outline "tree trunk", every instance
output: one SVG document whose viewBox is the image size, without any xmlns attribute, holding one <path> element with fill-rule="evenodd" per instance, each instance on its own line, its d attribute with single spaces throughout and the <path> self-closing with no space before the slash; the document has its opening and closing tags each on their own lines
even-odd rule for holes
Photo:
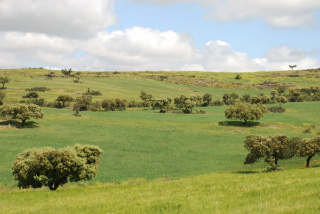
<svg viewBox="0 0 320 214">
<path fill-rule="evenodd" d="M 278 157 L 277 159 L 276 157 L 274 162 L 277 167 L 278 165 Z"/>
<path fill-rule="evenodd" d="M 307 160 L 306 161 L 306 167 L 309 168 L 310 166 L 310 162 L 313 156 L 312 154 L 312 156 L 308 156 Z"/>
<path fill-rule="evenodd" d="M 6 88 L 5 87 L 5 83 L 2 83 L 2 89 Z"/>
<path fill-rule="evenodd" d="M 24 127 L 26 122 L 26 120 L 24 119 L 22 119 L 22 124 L 21 122 L 22 127 Z"/>
</svg>

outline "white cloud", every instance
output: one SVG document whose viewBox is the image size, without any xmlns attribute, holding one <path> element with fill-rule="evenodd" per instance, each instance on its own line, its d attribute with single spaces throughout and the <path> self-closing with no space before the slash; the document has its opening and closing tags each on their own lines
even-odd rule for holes
<svg viewBox="0 0 320 214">
<path fill-rule="evenodd" d="M 209 16 L 216 20 L 222 21 L 243 20 L 261 18 L 267 23 L 275 27 L 285 28 L 298 27 L 304 27 L 311 26 L 317 22 L 316 14 L 320 9 L 320 0 L 147 0 L 133 0 L 139 2 L 155 3 L 163 5 L 165 4 L 183 2 L 190 2 L 202 4 L 209 12 Z"/>
<path fill-rule="evenodd" d="M 25 33 L 9 32 L 0 34 L 0 67 L 25 67 L 36 66 L 56 68 L 70 67 L 81 70 L 185 70 L 238 72 L 264 70 L 273 70 L 288 69 L 288 64 L 296 64 L 301 68 L 309 68 L 319 66 L 319 60 L 313 58 L 311 54 L 284 46 L 271 49 L 264 57 L 251 59 L 246 53 L 235 51 L 230 44 L 224 41 L 209 41 L 200 49 L 195 48 L 189 37 L 177 33 L 173 31 L 160 31 L 147 28 L 137 27 L 133 27 L 123 31 L 105 32 L 100 32 L 96 36 L 89 39 L 73 39 L 36 33 Z"/>
<path fill-rule="evenodd" d="M 107 27 L 115 23 L 115 15 L 113 12 L 113 0 L 31 0 L 0 0 L 0 31 L 6 32 L 10 31 L 23 32 L 44 33 L 50 35 L 54 35 L 71 38 L 80 37 L 86 37 L 94 35 L 97 31 L 102 31 Z"/>
</svg>

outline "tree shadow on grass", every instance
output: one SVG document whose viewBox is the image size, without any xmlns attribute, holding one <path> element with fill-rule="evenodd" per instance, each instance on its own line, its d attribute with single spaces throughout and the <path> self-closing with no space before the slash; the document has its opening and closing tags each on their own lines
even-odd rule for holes
<svg viewBox="0 0 320 214">
<path fill-rule="evenodd" d="M 239 174 L 255 174 L 260 173 L 258 171 L 250 170 L 239 170 L 241 171 L 236 171 L 232 173 Z"/>
<path fill-rule="evenodd" d="M 12 126 L 12 127 L 21 129 L 28 128 L 35 128 L 39 127 L 37 122 L 31 121 L 27 121 L 23 126 L 22 123 L 14 120 L 8 120 L 6 121 L 2 121 L 0 122 L 0 126 Z"/>
<path fill-rule="evenodd" d="M 252 127 L 259 126 L 260 124 L 260 122 L 249 121 L 246 123 L 245 123 L 241 121 L 220 121 L 219 124 L 221 126 L 231 126 L 246 127 Z"/>
</svg>

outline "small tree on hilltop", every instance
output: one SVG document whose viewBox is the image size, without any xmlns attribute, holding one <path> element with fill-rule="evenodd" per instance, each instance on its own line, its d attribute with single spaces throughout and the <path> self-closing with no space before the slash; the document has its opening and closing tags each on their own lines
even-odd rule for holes
<svg viewBox="0 0 320 214">
<path fill-rule="evenodd" d="M 5 84 L 9 83 L 10 81 L 10 79 L 9 78 L 5 76 L 1 76 L 0 78 L 0 82 L 2 85 L 2 89 L 5 89 Z"/>
<path fill-rule="evenodd" d="M 18 186 L 21 188 L 26 188 L 30 187 L 35 188 L 39 188 L 43 186 L 48 186 L 50 190 L 54 190 L 68 182 L 75 182 L 83 180 L 89 180 L 96 176 L 97 172 L 97 165 L 103 152 L 99 147 L 87 145 L 77 145 L 72 148 L 58 149 L 49 148 L 31 149 L 27 150 L 20 154 L 18 154 L 12 169 L 14 179 L 18 181 Z"/>
<path fill-rule="evenodd" d="M 238 103 L 234 105 L 225 110 L 225 117 L 228 119 L 242 120 L 245 124 L 249 121 L 252 120 L 260 120 L 266 112 L 266 108 L 262 105 L 258 104 L 259 105 L 255 105 L 244 103 Z"/>
<path fill-rule="evenodd" d="M 43 118 L 43 114 L 40 107 L 38 105 L 32 104 L 17 104 L 13 105 L 8 105 L 4 106 L 0 109 L 1 115 L 4 118 L 8 118 L 11 120 L 19 120 L 21 121 L 21 125 L 24 126 L 27 120 L 34 119 L 39 119 Z"/>
<path fill-rule="evenodd" d="M 297 65 L 289 65 L 289 67 L 291 70 L 295 70 L 293 69 L 297 67 Z"/>
<path fill-rule="evenodd" d="M 306 162 L 306 167 L 310 167 L 310 162 L 313 157 L 317 154 L 320 153 L 320 137 L 315 137 L 317 138 L 309 139 L 304 139 L 297 144 L 296 152 L 297 156 L 302 157 L 307 157 Z"/>
<path fill-rule="evenodd" d="M 244 164 L 252 164 L 259 160 L 259 159 L 264 158 L 264 161 L 270 165 L 267 171 L 272 171 L 278 169 L 278 160 L 288 159 L 293 157 L 295 152 L 295 145 L 292 140 L 285 136 L 271 136 L 267 137 L 259 136 L 247 136 L 245 143 L 245 147 L 249 152 L 245 160 Z"/>
<path fill-rule="evenodd" d="M 65 77 L 70 77 L 72 72 L 72 69 L 70 68 L 68 69 L 62 69 L 61 72 Z"/>
</svg>

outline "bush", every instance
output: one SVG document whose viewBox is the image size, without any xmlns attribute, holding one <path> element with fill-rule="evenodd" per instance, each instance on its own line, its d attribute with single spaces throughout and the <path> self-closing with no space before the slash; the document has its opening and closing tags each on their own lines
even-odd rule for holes
<svg viewBox="0 0 320 214">
<path fill-rule="evenodd" d="M 223 101 L 225 105 L 234 105 L 239 98 L 239 95 L 235 93 L 230 93 L 232 94 L 224 94 L 223 97 Z"/>
<path fill-rule="evenodd" d="M 5 89 L 5 84 L 9 83 L 10 81 L 11 80 L 7 77 L 5 76 L 0 76 L 0 84 L 2 84 L 2 89 Z"/>
<path fill-rule="evenodd" d="M 281 106 L 271 106 L 273 107 L 269 107 L 268 110 L 269 112 L 276 113 L 283 113 L 287 110 Z"/>
<path fill-rule="evenodd" d="M 151 106 L 152 104 L 153 99 L 152 101 L 153 96 L 150 94 L 145 93 L 147 92 L 141 91 L 140 93 L 140 97 L 142 101 L 143 107 L 146 107 L 147 108 Z"/>
<path fill-rule="evenodd" d="M 0 91 L 0 105 L 3 105 L 4 101 L 4 99 L 6 95 L 5 93 Z"/>
<path fill-rule="evenodd" d="M 84 95 L 99 96 L 103 95 L 102 94 L 100 91 L 92 90 L 91 91 L 89 87 L 87 91 L 87 92 L 84 93 Z"/>
<path fill-rule="evenodd" d="M 101 102 L 97 101 L 93 103 L 89 106 L 89 110 L 92 111 L 96 112 L 100 111 L 104 111 L 103 110 Z"/>
<path fill-rule="evenodd" d="M 240 74 L 239 74 L 237 74 L 235 78 L 237 80 L 243 79 L 242 78 Z"/>
<path fill-rule="evenodd" d="M 42 114 L 41 109 L 39 106 L 32 104 L 17 104 L 15 105 L 9 105 L 3 106 L 0 110 L 1 115 L 4 119 L 5 118 L 12 120 L 20 120 L 22 125 L 23 126 L 24 126 L 26 121 L 32 119 L 41 119 L 43 116 L 43 112 Z"/>
<path fill-rule="evenodd" d="M 85 111 L 89 110 L 89 108 L 92 103 L 92 98 L 91 96 L 83 95 L 80 97 L 76 98 L 75 105 L 74 103 L 73 110 L 76 111 Z"/>
<path fill-rule="evenodd" d="M 155 111 L 155 109 L 159 109 L 160 111 L 160 113 L 166 113 L 168 110 L 172 101 L 171 98 L 166 98 L 168 99 L 163 99 L 157 100 L 152 103 L 152 107 Z"/>
<path fill-rule="evenodd" d="M 29 91 L 34 91 L 43 92 L 50 91 L 50 89 L 46 87 L 34 87 L 32 88 L 28 88 L 24 90 Z"/>
<path fill-rule="evenodd" d="M 32 91 L 30 92 L 29 92 L 24 96 L 22 97 L 25 98 L 38 98 L 39 96 L 40 95 L 36 92 Z"/>
<path fill-rule="evenodd" d="M 68 182 L 75 182 L 83 180 L 89 180 L 95 177 L 97 173 L 97 167 L 100 157 L 103 152 L 99 147 L 87 145 L 77 145 L 72 148 L 58 149 L 49 148 L 33 149 L 27 150 L 17 155 L 16 160 L 13 165 L 12 172 L 15 180 L 18 180 L 18 188 L 39 188 L 43 186 L 48 186 L 50 190 L 54 190 Z"/>
<path fill-rule="evenodd" d="M 61 95 L 57 97 L 55 103 L 55 107 L 60 108 L 64 108 L 68 106 L 70 102 L 72 102 L 74 100 L 71 96 L 67 95 Z"/>
<path fill-rule="evenodd" d="M 40 98 L 30 98 L 26 100 L 21 100 L 20 103 L 30 104 L 34 104 L 39 106 L 42 107 L 47 105 L 46 101 L 44 100 L 46 99 Z"/>
<path fill-rule="evenodd" d="M 233 119 L 240 120 L 244 121 L 245 125 L 249 120 L 260 120 L 263 116 L 265 112 L 266 114 L 267 109 L 262 105 L 258 104 L 259 105 L 255 105 L 244 103 L 237 103 L 237 104 L 232 106 L 225 110 L 225 117 L 228 119 Z"/>
<path fill-rule="evenodd" d="M 116 99 L 114 100 L 107 99 L 102 102 L 102 108 L 106 111 L 122 111 L 126 110 L 127 104 L 127 100 Z"/>
<path fill-rule="evenodd" d="M 72 69 L 70 68 L 68 69 L 62 69 L 61 72 L 65 77 L 70 77 L 72 72 Z"/>
<path fill-rule="evenodd" d="M 211 104 L 212 100 L 212 95 L 207 93 L 203 95 L 202 100 L 203 104 L 201 105 L 205 106 L 209 106 Z"/>
<path fill-rule="evenodd" d="M 174 98 L 174 103 L 177 109 L 179 109 L 181 111 L 186 114 L 191 114 L 195 105 L 195 104 L 191 99 L 186 97 L 187 96 L 182 95 L 179 97 Z"/>
<path fill-rule="evenodd" d="M 220 100 L 216 100 L 212 102 L 212 105 L 215 106 L 221 106 L 225 104 Z"/>
<path fill-rule="evenodd" d="M 143 103 L 142 102 L 138 102 L 134 100 L 132 100 L 128 102 L 128 107 L 131 108 L 139 107 L 143 107 Z"/>
</svg>

